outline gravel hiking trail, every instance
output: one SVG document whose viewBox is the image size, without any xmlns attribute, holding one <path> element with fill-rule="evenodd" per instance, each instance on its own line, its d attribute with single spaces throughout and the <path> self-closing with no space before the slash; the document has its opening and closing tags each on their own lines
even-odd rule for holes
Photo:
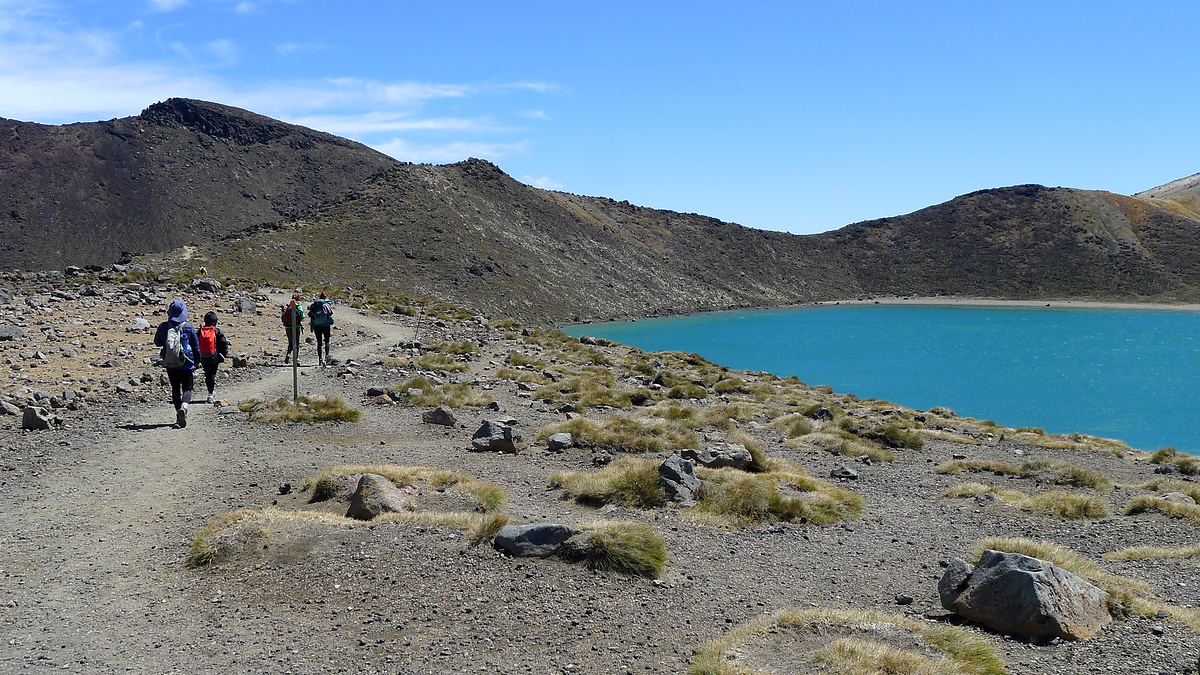
<svg viewBox="0 0 1200 675">
<path fill-rule="evenodd" d="M 195 602 L 194 594 L 183 592 L 196 583 L 183 567 L 190 539 L 207 520 L 231 509 L 218 475 L 228 475 L 231 463 L 249 463 L 230 454 L 227 437 L 245 425 L 221 423 L 219 409 L 199 402 L 191 405 L 185 430 L 176 428 L 170 398 L 123 410 L 112 425 L 96 424 L 87 437 L 65 441 L 45 450 L 46 459 L 31 481 L 3 488 L 10 497 L 0 521 L 0 565 L 4 624 L 0 634 L 0 673 L 48 669 L 81 672 L 186 672 L 201 665 L 188 659 L 205 655 L 196 653 L 205 629 L 200 613 L 185 605 Z M 359 358 L 370 351 L 412 337 L 412 329 L 346 311 L 338 325 L 367 334 L 366 341 L 335 352 L 342 358 Z M 291 395 L 292 368 L 266 367 L 257 369 L 260 379 L 224 380 L 216 395 L 230 401 Z M 317 389 L 323 381 L 305 376 L 303 384 Z M 197 398 L 202 400 L 203 376 L 196 375 Z M 309 360 L 316 360 L 311 348 L 304 349 Z M 265 429 L 249 433 L 276 434 Z"/>
</svg>

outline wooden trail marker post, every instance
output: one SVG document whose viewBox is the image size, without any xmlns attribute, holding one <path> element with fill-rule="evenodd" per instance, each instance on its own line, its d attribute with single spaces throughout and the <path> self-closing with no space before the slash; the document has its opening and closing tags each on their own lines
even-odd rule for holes
<svg viewBox="0 0 1200 675">
<path fill-rule="evenodd" d="M 293 403 L 295 406 L 298 402 L 298 373 L 300 324 L 299 313 L 299 304 L 294 300 L 291 305 L 291 309 L 292 317 L 290 330 L 292 331 L 292 343 L 294 347 L 292 363 L 293 365 Z"/>
</svg>

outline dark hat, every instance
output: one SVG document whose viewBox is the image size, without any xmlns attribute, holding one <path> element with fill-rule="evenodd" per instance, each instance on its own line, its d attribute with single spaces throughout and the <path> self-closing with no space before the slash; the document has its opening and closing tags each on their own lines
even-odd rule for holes
<svg viewBox="0 0 1200 675">
<path fill-rule="evenodd" d="M 217 314 L 213 311 L 208 311 L 204 316 L 204 326 L 213 326 L 217 324 L 218 320 Z"/>
</svg>

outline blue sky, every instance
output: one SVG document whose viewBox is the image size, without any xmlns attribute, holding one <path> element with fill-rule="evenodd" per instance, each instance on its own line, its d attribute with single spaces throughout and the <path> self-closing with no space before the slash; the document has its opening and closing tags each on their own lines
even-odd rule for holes
<svg viewBox="0 0 1200 675">
<path fill-rule="evenodd" d="M 378 2 L 286 0 L 0 0 L 0 117 L 55 124 L 135 115 L 151 103 L 174 96 L 213 100 L 358 140 L 405 161 L 446 163 L 472 156 L 490 159 L 519 180 L 544 187 L 715 217 L 758 228 L 808 233 L 835 229 L 851 222 L 905 213 L 978 189 L 1028 182 L 1133 193 L 1200 171 L 1200 137 L 1195 126 L 1200 103 L 1200 2 L 802 2 Z"/>
</svg>

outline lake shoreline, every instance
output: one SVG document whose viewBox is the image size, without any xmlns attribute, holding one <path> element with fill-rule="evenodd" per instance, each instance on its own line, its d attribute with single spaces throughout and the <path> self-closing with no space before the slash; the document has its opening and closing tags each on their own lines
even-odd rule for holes
<svg viewBox="0 0 1200 675">
<path fill-rule="evenodd" d="M 1200 312 L 1200 304 L 1190 303 L 1151 303 L 1083 300 L 1013 300 L 990 298 L 951 296 L 917 296 L 911 297 L 884 296 L 862 299 L 848 299 L 816 302 L 789 306 L 779 308 L 784 309 L 804 307 L 838 305 L 875 305 L 954 306 L 1069 308 L 1174 311 Z"/>
</svg>

